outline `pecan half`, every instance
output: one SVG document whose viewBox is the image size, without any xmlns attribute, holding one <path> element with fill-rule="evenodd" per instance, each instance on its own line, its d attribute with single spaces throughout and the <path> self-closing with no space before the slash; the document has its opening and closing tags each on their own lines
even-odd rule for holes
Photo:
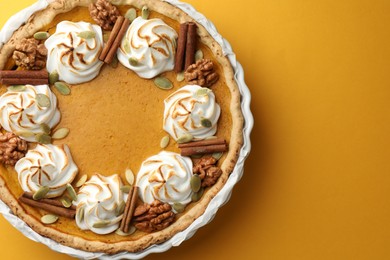
<svg viewBox="0 0 390 260">
<path fill-rule="evenodd" d="M 105 0 L 98 0 L 95 4 L 91 3 L 89 7 L 90 14 L 94 21 L 105 30 L 112 30 L 113 27 L 120 13 L 117 7 L 111 4 L 109 1 Z"/>
<path fill-rule="evenodd" d="M 222 173 L 222 171 L 219 167 L 215 166 L 215 165 L 217 161 L 215 158 L 211 157 L 203 157 L 195 164 L 193 168 L 193 172 L 194 174 L 198 174 L 202 181 L 202 187 L 207 187 L 211 186 L 215 184 Z"/>
<path fill-rule="evenodd" d="M 185 79 L 191 84 L 195 84 L 200 86 L 209 87 L 211 86 L 218 81 L 219 77 L 218 73 L 214 71 L 214 65 L 212 61 L 207 59 L 202 59 L 193 64 L 188 67 L 188 68 L 185 72 Z"/>
<path fill-rule="evenodd" d="M 28 70 L 39 70 L 45 68 L 46 64 L 47 50 L 43 43 L 33 38 L 23 39 L 18 43 L 16 44 L 16 48 L 13 54 L 13 58 L 15 61 L 16 65 L 24 68 Z"/>
<path fill-rule="evenodd" d="M 28 149 L 27 142 L 14 134 L 9 132 L 0 135 L 0 162 L 4 164 L 4 165 L 8 165 L 12 166 L 15 165 L 18 160 L 24 157 Z"/>
<path fill-rule="evenodd" d="M 151 204 L 144 204 L 140 205 L 135 209 L 133 217 L 134 226 L 141 231 L 149 233 L 162 230 L 172 224 L 175 218 L 175 214 L 171 211 L 171 206 L 158 200 L 154 200 Z"/>
</svg>

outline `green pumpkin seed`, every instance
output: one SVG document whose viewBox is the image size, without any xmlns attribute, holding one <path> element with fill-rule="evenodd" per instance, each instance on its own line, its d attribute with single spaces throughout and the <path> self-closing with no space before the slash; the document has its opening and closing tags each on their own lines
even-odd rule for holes
<svg viewBox="0 0 390 260">
<path fill-rule="evenodd" d="M 160 146 L 163 150 L 164 149 L 169 145 L 170 137 L 167 135 L 163 137 L 160 142 Z"/>
<path fill-rule="evenodd" d="M 142 18 L 144 19 L 148 19 L 150 14 L 150 11 L 148 7 L 147 6 L 143 6 L 142 9 Z"/>
<path fill-rule="evenodd" d="M 47 32 L 38 32 L 34 34 L 33 37 L 37 40 L 45 40 L 50 37 L 50 34 Z"/>
<path fill-rule="evenodd" d="M 72 202 L 68 197 L 64 197 L 60 199 L 60 200 L 62 204 L 65 208 L 70 208 L 72 206 Z"/>
<path fill-rule="evenodd" d="M 193 159 L 199 159 L 203 157 L 203 154 L 197 154 L 189 156 Z"/>
<path fill-rule="evenodd" d="M 195 174 L 191 177 L 190 184 L 191 188 L 193 192 L 198 192 L 200 190 L 201 186 L 201 177 L 200 179 L 199 175 Z"/>
<path fill-rule="evenodd" d="M 129 41 L 125 41 L 124 45 L 123 46 L 125 52 L 127 53 L 131 53 L 131 47 Z M 134 59 L 138 64 L 138 59 L 137 61 L 134 57 Z M 129 59 L 130 65 L 132 61 Z"/>
<path fill-rule="evenodd" d="M 111 32 L 109 31 L 104 31 L 103 36 L 103 42 L 106 43 L 108 42 Z"/>
<path fill-rule="evenodd" d="M 40 125 L 40 127 L 43 132 L 44 133 L 48 135 L 50 134 L 51 130 L 50 126 L 48 126 L 48 125 L 44 123 Z"/>
<path fill-rule="evenodd" d="M 166 90 L 168 90 L 173 88 L 173 86 L 172 82 L 168 79 L 164 77 L 158 77 L 154 79 L 154 84 L 161 89 Z"/>
<path fill-rule="evenodd" d="M 203 59 L 204 55 L 202 49 L 201 51 L 200 49 L 196 51 L 195 56 L 195 62 L 199 61 L 199 60 Z"/>
<path fill-rule="evenodd" d="M 51 102 L 48 96 L 44 94 L 37 94 L 36 96 L 36 100 L 39 106 L 42 107 L 50 107 L 51 103 Z"/>
<path fill-rule="evenodd" d="M 180 143 L 185 143 L 189 142 L 193 140 L 193 136 L 190 134 L 184 134 L 177 139 L 177 143 L 182 144 Z"/>
<path fill-rule="evenodd" d="M 196 96 L 201 97 L 206 96 L 212 91 L 208 88 L 201 88 L 196 91 Z"/>
<path fill-rule="evenodd" d="M 80 179 L 76 182 L 75 187 L 78 188 L 82 186 L 86 181 L 88 176 L 85 174 L 84 175 L 80 177 Z"/>
<path fill-rule="evenodd" d="M 134 66 L 138 66 L 139 63 L 137 59 L 132 57 L 128 59 L 130 60 L 129 61 L 130 65 Z"/>
<path fill-rule="evenodd" d="M 197 192 L 192 194 L 191 199 L 194 203 L 195 202 L 199 201 L 202 196 L 204 192 L 204 188 L 203 187 Z"/>
<path fill-rule="evenodd" d="M 208 136 L 210 137 L 206 137 L 205 140 L 215 139 L 218 137 L 216 136 Z"/>
<path fill-rule="evenodd" d="M 184 73 L 185 72 L 181 72 L 177 74 L 176 78 L 178 82 L 180 82 L 184 81 L 185 78 Z"/>
<path fill-rule="evenodd" d="M 134 184 L 134 180 L 135 178 L 134 174 L 131 169 L 126 169 L 125 174 L 126 179 L 129 184 L 132 185 Z"/>
<path fill-rule="evenodd" d="M 32 137 L 36 135 L 32 132 L 26 131 L 19 131 L 21 132 L 17 132 L 16 135 L 26 138 Z"/>
<path fill-rule="evenodd" d="M 57 130 L 53 133 L 52 138 L 53 139 L 61 139 L 65 138 L 69 133 L 71 131 L 67 128 L 61 128 Z"/>
<path fill-rule="evenodd" d="M 97 34 L 93 31 L 83 31 L 81 32 L 80 32 L 76 35 L 79 37 L 85 39 L 91 39 L 95 37 L 96 35 Z"/>
<path fill-rule="evenodd" d="M 129 193 L 132 187 L 129 185 L 125 185 L 120 188 L 122 192 L 127 193 Z"/>
<path fill-rule="evenodd" d="M 103 220 L 101 221 L 96 222 L 93 224 L 93 228 L 102 228 L 107 227 L 110 223 L 111 225 L 111 221 L 106 220 Z"/>
<path fill-rule="evenodd" d="M 174 211 L 178 212 L 176 213 L 180 213 L 184 212 L 185 208 L 185 205 L 184 205 L 180 203 L 174 203 L 173 206 Z"/>
<path fill-rule="evenodd" d="M 46 186 L 41 186 L 33 195 L 33 200 L 39 200 L 44 198 L 50 190 L 50 188 Z"/>
<path fill-rule="evenodd" d="M 59 75 L 57 71 L 55 70 L 49 74 L 49 81 L 50 85 L 52 85 L 56 83 L 59 79 Z"/>
<path fill-rule="evenodd" d="M 122 201 L 118 206 L 115 211 L 116 215 L 117 216 L 118 216 L 122 215 L 125 209 L 126 205 L 125 201 Z"/>
<path fill-rule="evenodd" d="M 43 144 L 51 144 L 52 139 L 50 135 L 44 133 L 40 133 L 36 135 L 35 134 L 35 139 L 38 143 Z"/>
<path fill-rule="evenodd" d="M 116 54 L 115 56 L 114 54 L 114 56 L 111 63 L 110 62 L 110 67 L 115 68 L 119 67 L 118 66 L 119 61 Z"/>
<path fill-rule="evenodd" d="M 135 9 L 133 8 L 131 8 L 126 12 L 125 17 L 125 18 L 129 19 L 132 22 L 135 18 L 136 20 L 137 14 L 137 13 Z"/>
<path fill-rule="evenodd" d="M 121 229 L 117 229 L 115 233 L 116 234 L 120 236 L 128 236 L 132 234 L 136 231 L 136 228 L 133 226 L 131 226 L 128 233 L 123 232 Z"/>
<path fill-rule="evenodd" d="M 15 86 L 10 86 L 8 87 L 8 91 L 17 92 L 22 92 L 26 90 L 26 86 L 24 85 L 13 85 Z"/>
<path fill-rule="evenodd" d="M 83 220 L 85 211 L 84 207 L 78 207 L 76 211 L 76 219 L 78 223 L 81 223 Z"/>
<path fill-rule="evenodd" d="M 209 119 L 205 118 L 202 118 L 201 121 L 201 125 L 204 127 L 208 128 L 212 127 L 212 123 Z"/>
<path fill-rule="evenodd" d="M 217 160 L 221 159 L 222 155 L 223 157 L 223 152 L 217 152 L 219 153 L 214 153 L 213 152 L 212 157 Z"/>
<path fill-rule="evenodd" d="M 52 224 L 56 222 L 57 222 L 57 221 L 59 217 L 55 215 L 51 214 L 48 214 L 41 217 L 41 222 L 45 224 Z"/>
<path fill-rule="evenodd" d="M 72 185 L 68 183 L 66 186 L 67 190 L 69 195 L 73 201 L 77 201 L 77 194 Z"/>
<path fill-rule="evenodd" d="M 69 85 L 65 84 L 67 83 L 61 82 L 55 82 L 54 85 L 57 90 L 63 95 L 69 95 L 71 93 L 71 89 L 70 89 Z"/>
</svg>

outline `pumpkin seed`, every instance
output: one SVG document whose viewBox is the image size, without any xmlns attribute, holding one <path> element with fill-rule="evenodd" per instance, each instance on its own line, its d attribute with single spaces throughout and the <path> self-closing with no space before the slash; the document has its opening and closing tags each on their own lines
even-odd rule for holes
<svg viewBox="0 0 390 260">
<path fill-rule="evenodd" d="M 50 37 L 50 34 L 47 32 L 38 32 L 34 34 L 33 37 L 37 40 L 45 40 Z"/>
<path fill-rule="evenodd" d="M 223 157 L 223 152 L 217 152 L 219 153 L 214 153 L 213 152 L 212 157 L 217 160 L 221 159 L 222 155 Z"/>
<path fill-rule="evenodd" d="M 16 135 L 26 138 L 32 137 L 36 135 L 32 132 L 26 131 L 19 131 L 21 132 L 17 132 Z"/>
<path fill-rule="evenodd" d="M 205 118 L 202 118 L 201 121 L 201 125 L 204 127 L 208 128 L 212 127 L 212 123 L 209 119 Z"/>
<path fill-rule="evenodd" d="M 72 206 L 72 202 L 68 197 L 64 197 L 60 199 L 60 200 L 62 204 L 65 208 L 68 208 Z"/>
<path fill-rule="evenodd" d="M 193 136 L 190 134 L 184 134 L 177 139 L 177 143 L 185 143 L 189 142 L 193 140 Z"/>
<path fill-rule="evenodd" d="M 200 179 L 199 175 L 195 174 L 191 177 L 190 184 L 191 188 L 193 192 L 198 192 L 200 190 L 201 186 L 201 177 Z"/>
<path fill-rule="evenodd" d="M 148 19 L 150 14 L 150 11 L 148 7 L 147 6 L 143 6 L 142 9 L 142 18 L 144 19 Z"/>
<path fill-rule="evenodd" d="M 211 91 L 209 88 L 201 88 L 196 91 L 196 96 L 201 97 L 208 95 Z"/>
<path fill-rule="evenodd" d="M 131 49 L 129 41 L 125 41 L 125 42 L 123 46 L 125 52 L 127 53 L 131 53 Z M 130 59 L 129 62 L 131 63 Z"/>
<path fill-rule="evenodd" d="M 66 83 L 62 82 L 55 82 L 54 85 L 57 90 L 63 95 L 69 95 L 71 93 L 71 89 L 70 88 Z"/>
<path fill-rule="evenodd" d="M 132 187 L 129 185 L 125 185 L 120 188 L 122 192 L 127 193 L 129 193 Z"/>
<path fill-rule="evenodd" d="M 79 207 L 78 209 L 77 207 L 76 214 L 76 219 L 78 223 L 81 223 L 84 217 L 85 210 L 84 207 Z"/>
<path fill-rule="evenodd" d="M 110 223 L 111 225 L 111 221 L 105 220 L 100 221 L 96 222 L 93 224 L 93 228 L 103 228 L 109 225 Z"/>
<path fill-rule="evenodd" d="M 116 234 L 122 236 L 128 236 L 132 234 L 136 231 L 136 228 L 133 226 L 131 226 L 128 233 L 123 232 L 121 229 L 117 229 L 115 233 Z"/>
<path fill-rule="evenodd" d="M 137 13 L 135 9 L 133 8 L 131 8 L 126 12 L 125 17 L 125 18 L 129 19 L 132 22 L 135 18 L 136 20 L 137 14 Z"/>
<path fill-rule="evenodd" d="M 104 43 L 107 43 L 109 39 L 111 32 L 109 31 L 104 31 L 103 35 L 103 39 Z"/>
<path fill-rule="evenodd" d="M 160 146 L 163 150 L 164 149 L 168 146 L 170 139 L 171 138 L 167 135 L 163 137 L 160 142 Z"/>
<path fill-rule="evenodd" d="M 184 73 L 185 72 L 181 72 L 177 74 L 176 78 L 178 82 L 180 82 L 184 81 L 185 78 Z"/>
<path fill-rule="evenodd" d="M 189 156 L 193 159 L 199 159 L 203 157 L 203 154 L 197 154 Z"/>
<path fill-rule="evenodd" d="M 81 32 L 80 32 L 76 35 L 79 37 L 85 39 L 91 39 L 95 37 L 96 35 L 97 34 L 93 31 L 83 31 Z"/>
<path fill-rule="evenodd" d="M 115 211 L 116 215 L 116 216 L 120 216 L 124 212 L 126 205 L 125 201 L 122 201 L 118 206 Z"/>
<path fill-rule="evenodd" d="M 204 192 L 204 188 L 203 187 L 197 192 L 192 194 L 191 199 L 194 203 L 195 202 L 199 201 L 202 196 Z"/>
<path fill-rule="evenodd" d="M 119 61 L 116 54 L 115 56 L 114 54 L 114 56 L 111 63 L 110 62 L 110 67 L 115 68 L 119 67 L 118 66 Z"/>
<path fill-rule="evenodd" d="M 135 180 L 134 174 L 131 169 L 126 169 L 125 174 L 126 179 L 129 184 L 132 185 L 134 184 L 134 178 Z"/>
<path fill-rule="evenodd" d="M 86 181 L 88 176 L 85 174 L 84 175 L 80 177 L 80 179 L 76 182 L 75 187 L 78 188 L 82 186 Z"/>
<path fill-rule="evenodd" d="M 76 201 L 77 199 L 77 194 L 72 185 L 68 183 L 66 186 L 67 190 L 69 194 L 69 195 L 73 201 Z"/>
<path fill-rule="evenodd" d="M 185 208 L 185 205 L 184 205 L 180 203 L 174 203 L 173 206 L 174 211 L 178 212 L 176 213 L 180 213 L 184 212 Z"/>
<path fill-rule="evenodd" d="M 50 144 L 52 140 L 51 136 L 47 134 L 43 133 L 38 133 L 40 134 L 35 135 L 35 139 L 38 143 L 43 144 Z"/>
<path fill-rule="evenodd" d="M 129 61 L 130 65 L 134 66 L 138 66 L 139 63 L 137 59 L 132 57 L 128 59 L 130 60 Z"/>
<path fill-rule="evenodd" d="M 55 215 L 51 214 L 48 214 L 41 217 L 41 222 L 45 224 L 51 224 L 55 223 L 58 219 L 59 217 Z"/>
<path fill-rule="evenodd" d="M 210 137 L 206 137 L 205 140 L 215 139 L 218 137 L 216 136 L 208 136 Z"/>
<path fill-rule="evenodd" d="M 44 198 L 50 190 L 50 188 L 46 186 L 42 186 L 34 193 L 33 198 L 35 200 L 39 200 Z"/>
<path fill-rule="evenodd" d="M 57 71 L 55 70 L 49 74 L 49 83 L 52 85 L 56 83 L 59 79 L 59 75 Z"/>
<path fill-rule="evenodd" d="M 154 79 L 154 84 L 161 89 L 166 90 L 168 90 L 173 88 L 173 86 L 172 82 L 168 79 L 164 77 L 158 77 Z"/>
<path fill-rule="evenodd" d="M 50 107 L 51 104 L 50 100 L 48 96 L 44 94 L 37 94 L 36 96 L 36 100 L 39 106 L 42 107 Z"/>
<path fill-rule="evenodd" d="M 204 55 L 202 49 L 201 51 L 200 49 L 196 51 L 195 56 L 195 62 L 199 61 L 199 60 L 203 59 Z"/>
<path fill-rule="evenodd" d="M 13 85 L 15 86 L 10 86 L 8 87 L 8 91 L 19 92 L 21 92 L 26 90 L 26 86 L 24 85 Z"/>
<path fill-rule="evenodd" d="M 46 125 L 48 124 L 42 123 L 40 126 L 40 127 L 43 132 L 44 133 L 48 135 L 50 134 L 51 130 L 50 126 Z"/>
<path fill-rule="evenodd" d="M 69 133 L 71 131 L 67 128 L 61 128 L 57 130 L 53 133 L 52 138 L 53 139 L 61 139 L 65 138 Z"/>
</svg>

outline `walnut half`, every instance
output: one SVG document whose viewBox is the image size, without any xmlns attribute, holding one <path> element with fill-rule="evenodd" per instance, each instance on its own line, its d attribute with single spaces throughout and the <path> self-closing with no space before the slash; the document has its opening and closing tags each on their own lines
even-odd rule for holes
<svg viewBox="0 0 390 260">
<path fill-rule="evenodd" d="M 28 70 L 39 70 L 45 68 L 46 64 L 47 50 L 45 46 L 37 40 L 33 38 L 23 39 L 18 43 L 17 42 L 16 48 L 13 54 L 13 58 L 15 61 L 16 65 L 24 68 Z"/>
<path fill-rule="evenodd" d="M 91 16 L 96 23 L 104 29 L 102 30 L 112 30 L 113 27 L 117 19 L 120 15 L 120 13 L 117 7 L 111 4 L 109 1 L 105 0 L 98 0 L 95 4 L 91 3 L 89 7 L 90 13 Z"/>
<path fill-rule="evenodd" d="M 133 217 L 134 226 L 139 230 L 143 231 L 148 233 L 162 230 L 169 226 L 175 220 L 175 215 L 172 211 L 170 205 L 162 202 L 158 200 L 154 200 L 151 204 L 144 204 L 140 205 L 135 209 Z"/>
<path fill-rule="evenodd" d="M 8 132 L 4 134 L 0 134 L 0 162 L 4 164 L 4 165 L 8 165 L 12 166 L 15 165 L 18 160 L 24 157 L 28 149 L 27 142 L 14 134 L 9 132 Z"/>
<path fill-rule="evenodd" d="M 188 67 L 188 68 L 185 72 L 185 78 L 188 83 L 206 87 L 210 87 L 211 86 L 218 81 L 219 77 L 218 73 L 214 71 L 214 65 L 212 61 L 207 59 L 202 59 L 193 64 Z"/>
<path fill-rule="evenodd" d="M 222 171 L 219 167 L 215 166 L 215 165 L 217 161 L 215 158 L 211 157 L 204 157 L 199 160 L 195 165 L 193 169 L 194 174 L 198 174 L 202 181 L 202 187 L 207 187 L 211 186 L 215 184 L 222 173 Z"/>
</svg>

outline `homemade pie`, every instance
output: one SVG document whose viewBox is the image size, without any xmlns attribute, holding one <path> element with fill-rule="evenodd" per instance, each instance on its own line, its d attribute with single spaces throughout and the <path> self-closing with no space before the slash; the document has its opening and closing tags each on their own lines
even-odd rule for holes
<svg viewBox="0 0 390 260">
<path fill-rule="evenodd" d="M 49 4 L 46 9 L 34 13 L 0 49 L 0 163 L 0 199 L 6 203 L 16 215 L 38 233 L 70 247 L 93 252 L 117 253 L 122 251 L 137 252 L 164 241 L 186 228 L 197 218 L 203 214 L 211 199 L 221 190 L 235 166 L 242 144 L 243 120 L 240 107 L 240 95 L 229 61 L 223 54 L 220 46 L 201 25 L 177 7 L 162 1 L 118 0 L 114 1 L 58 0 Z"/>
</svg>

